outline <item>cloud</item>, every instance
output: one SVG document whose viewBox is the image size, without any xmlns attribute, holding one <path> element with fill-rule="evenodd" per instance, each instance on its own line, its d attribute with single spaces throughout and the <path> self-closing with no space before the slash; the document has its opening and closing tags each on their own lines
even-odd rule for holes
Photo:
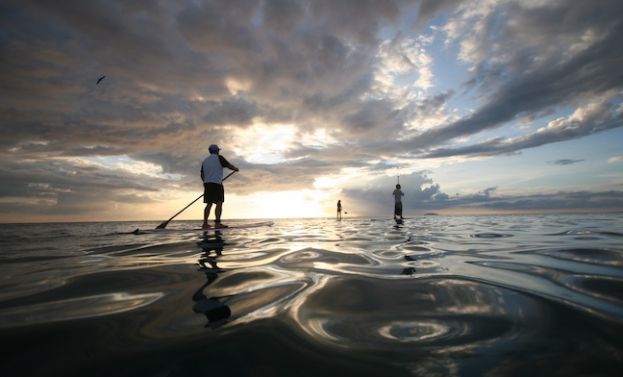
<svg viewBox="0 0 623 377">
<path fill-rule="evenodd" d="M 377 62 L 374 74 L 374 85 L 371 96 L 388 96 L 395 100 L 411 100 L 410 95 L 414 89 L 418 89 L 427 90 L 433 86 L 432 59 L 426 51 L 426 47 L 430 44 L 431 40 L 421 36 L 416 38 L 398 34 L 394 39 L 383 41 L 379 46 L 376 56 Z M 413 83 L 411 87 L 405 87 L 400 85 L 400 81 L 405 79 L 405 77 L 412 74 L 417 75 L 417 79 Z"/>
<path fill-rule="evenodd" d="M 613 156 L 608 159 L 608 163 L 614 163 L 623 162 L 623 156 Z"/>
<path fill-rule="evenodd" d="M 578 108 L 574 113 L 567 117 L 555 119 L 531 134 L 510 139 L 497 138 L 480 143 L 456 148 L 438 148 L 424 154 L 423 157 L 430 158 L 457 156 L 484 156 L 513 153 L 525 149 L 537 147 L 543 145 L 577 138 L 606 130 L 623 126 L 623 112 L 614 113 L 608 101 L 600 100 Z"/>
<path fill-rule="evenodd" d="M 156 201 L 159 190 L 196 186 L 199 165 L 210 143 L 220 144 L 226 157 L 245 171 L 229 185 L 236 193 L 247 194 L 262 190 L 297 190 L 311 187 L 319 177 L 336 175 L 351 168 L 371 177 L 400 160 L 407 164 L 423 157 L 484 156 L 516 152 L 529 148 L 581 137 L 621 126 L 621 70 L 622 4 L 618 1 L 587 2 L 441 1 L 258 1 L 183 1 L 179 2 L 83 1 L 48 2 L 32 1 L 4 1 L 0 17 L 4 29 L 0 39 L 0 89 L 4 97 L 0 107 L 0 168 L 4 181 L 0 196 L 6 206 L 43 199 L 50 210 L 71 212 L 93 207 L 90 197 L 111 204 L 121 197 Z M 470 136 L 512 123 L 521 117 L 538 118 L 562 107 L 574 112 L 543 125 L 537 132 L 513 133 L 514 137 L 462 142 Z M 468 70 L 467 83 L 441 89 L 436 86 L 441 78 L 432 44 L 444 40 Z M 79 165 L 97 158 L 123 159 L 161 167 L 160 179 L 134 172 Z M 459 203 L 422 177 L 412 182 L 418 203 Z M 266 165 L 253 147 L 274 141 L 274 165 Z M 454 112 L 466 93 L 475 96 L 474 112 Z M 424 28 L 432 20 L 443 24 L 433 29 Z M 74 171 L 84 181 L 70 175 L 63 177 L 64 171 Z M 97 86 L 94 81 L 104 73 L 108 77 Z M 39 169 L 49 161 L 50 172 Z M 277 137 L 290 129 L 287 139 Z"/>
<path fill-rule="evenodd" d="M 210 101 L 202 104 L 205 108 L 206 114 L 202 117 L 202 121 L 211 125 L 240 125 L 244 126 L 250 124 L 253 118 L 260 115 L 260 112 L 256 104 L 244 98 L 236 97 L 222 101 Z"/>
<path fill-rule="evenodd" d="M 123 169 L 112 169 L 85 160 L 69 158 L 70 159 L 50 159 L 16 163 L 4 162 L 0 167 L 0 197 L 7 199 L 0 201 L 0 213 L 13 212 L 24 213 L 55 214 L 87 213 L 109 208 L 116 203 L 124 203 L 129 197 L 136 203 L 147 203 L 155 201 L 146 194 L 154 193 L 163 188 L 174 188 L 175 184 L 167 179 L 144 174 L 135 174 Z"/>
<path fill-rule="evenodd" d="M 623 210 L 623 192 L 619 191 L 604 191 L 600 192 L 578 191 L 573 192 L 560 192 L 549 194 L 538 194 L 522 196 L 504 196 L 480 203 L 471 204 L 487 208 L 499 210 L 533 210 L 537 211 L 552 210 Z"/>
<path fill-rule="evenodd" d="M 566 2 L 524 5 L 513 2 L 494 8 L 494 2 L 465 3 L 457 12 L 457 16 L 449 21 L 448 37 L 450 41 L 459 40 L 471 43 L 469 53 L 463 51 L 465 61 L 472 65 L 474 74 L 470 83 L 479 87 L 483 94 L 483 104 L 475 112 L 447 125 L 422 132 L 403 143 L 400 148 L 418 151 L 504 125 L 522 116 L 547 112 L 557 107 L 582 103 L 588 98 L 602 100 L 598 105 L 606 113 L 615 112 L 620 101 L 608 102 L 612 96 L 618 96 L 623 85 L 623 76 L 617 62 L 623 57 L 623 53 L 619 41 L 623 36 L 623 3 L 616 1 L 606 1 L 598 9 L 589 3 L 576 7 L 569 7 Z M 575 137 L 584 136 L 600 130 L 621 126 L 620 116 L 616 116 L 610 123 L 579 129 Z M 521 143 L 515 145 L 515 149 L 521 149 L 524 141 L 528 147 L 560 140 L 544 138 L 539 135 L 534 138 L 527 136 L 521 139 Z M 492 141 L 478 146 L 487 149 L 489 154 L 495 154 L 498 146 L 496 142 Z M 473 154 L 474 147 L 467 147 L 466 153 Z M 572 41 L 583 41 L 571 49 Z M 507 153 L 502 146 L 500 153 Z"/>
<path fill-rule="evenodd" d="M 553 162 L 554 164 L 563 166 L 570 165 L 585 161 L 586 160 L 580 159 L 581 160 L 565 159 L 560 159 Z"/>
<path fill-rule="evenodd" d="M 500 187 L 489 187 L 475 193 L 450 195 L 444 192 L 440 186 L 429 177 L 427 172 L 423 171 L 401 177 L 401 186 L 404 193 L 403 204 L 404 211 L 423 211 L 448 210 L 456 212 L 467 210 L 516 211 L 536 211 L 540 212 L 570 210 L 623 210 L 623 191 L 617 191 L 564 191 L 536 194 L 508 194 L 500 193 Z M 368 184 L 366 188 L 343 190 L 343 203 L 349 203 L 351 208 L 366 202 L 374 203 L 369 214 L 390 212 L 393 208 L 393 183 L 386 177 L 381 177 Z"/>
<path fill-rule="evenodd" d="M 457 7 L 463 0 L 421 0 L 418 7 L 418 17 L 415 25 L 418 29 L 427 23 L 430 19 L 446 10 Z"/>
</svg>

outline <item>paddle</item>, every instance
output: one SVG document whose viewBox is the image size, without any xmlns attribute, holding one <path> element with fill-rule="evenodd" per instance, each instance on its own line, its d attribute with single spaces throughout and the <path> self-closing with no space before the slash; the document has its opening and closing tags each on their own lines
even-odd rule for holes
<svg viewBox="0 0 623 377">
<path fill-rule="evenodd" d="M 189 204 L 166 221 L 157 226 L 155 229 L 165 229 L 169 222 L 171 221 L 177 216 L 193 204 L 202 197 L 204 196 L 203 192 L 200 196 L 195 199 Z M 225 177 L 222 181 L 224 181 L 236 172 L 237 171 L 233 171 Z"/>
</svg>

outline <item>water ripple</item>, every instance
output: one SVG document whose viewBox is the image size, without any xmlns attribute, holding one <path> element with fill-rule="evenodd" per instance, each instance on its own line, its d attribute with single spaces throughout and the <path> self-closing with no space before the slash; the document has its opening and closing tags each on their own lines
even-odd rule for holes
<svg viewBox="0 0 623 377">
<path fill-rule="evenodd" d="M 455 217 L 431 216 L 408 219 L 399 227 L 390 219 L 323 219 L 279 220 L 270 228 L 130 235 L 127 230 L 154 228 L 155 223 L 120 223 L 0 227 L 3 251 L 0 257 L 0 329 L 13 361 L 27 354 L 43 367 L 58 366 L 49 375 L 84 374 L 97 366 L 102 374 L 116 375 L 114 367 L 130 357 L 139 369 L 162 364 L 152 375 L 187 370 L 188 365 L 203 365 L 206 359 L 219 360 L 228 366 L 244 364 L 257 375 L 287 375 L 296 365 L 306 365 L 298 371 L 326 373 L 309 365 L 339 360 L 344 370 L 379 375 L 523 375 L 538 369 L 543 375 L 556 374 L 552 366 L 566 365 L 566 371 L 582 370 L 599 375 L 619 375 L 623 345 L 618 334 L 623 328 L 623 251 L 621 243 L 623 220 L 620 216 L 563 216 Z M 79 355 L 84 344 L 90 344 L 100 359 L 82 358 L 77 369 L 71 359 L 57 362 L 49 357 L 49 350 L 69 346 L 73 355 Z M 197 226 L 197 222 L 178 222 L 180 228 Z M 64 334 L 74 334 L 63 343 Z"/>
<path fill-rule="evenodd" d="M 123 292 L 104 294 L 42 303 L 2 310 L 0 313 L 0 328 L 8 327 L 34 325 L 36 324 L 103 316 L 120 313 L 137 309 L 151 304 L 162 297 L 163 293 L 130 294 Z"/>
</svg>

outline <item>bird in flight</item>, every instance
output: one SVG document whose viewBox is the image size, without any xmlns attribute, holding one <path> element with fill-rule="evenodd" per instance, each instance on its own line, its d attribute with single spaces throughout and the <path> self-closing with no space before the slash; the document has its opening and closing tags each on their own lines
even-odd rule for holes
<svg viewBox="0 0 623 377">
<path fill-rule="evenodd" d="M 98 79 L 96 85 L 100 83 L 106 76 L 104 76 L 106 75 L 102 76 L 99 78 Z"/>
</svg>

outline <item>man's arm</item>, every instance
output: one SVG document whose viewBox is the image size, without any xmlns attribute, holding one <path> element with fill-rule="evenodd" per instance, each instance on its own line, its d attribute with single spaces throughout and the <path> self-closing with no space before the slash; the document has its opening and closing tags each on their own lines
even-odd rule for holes
<svg viewBox="0 0 623 377">
<path fill-rule="evenodd" d="M 204 179 L 204 174 L 203 165 L 202 165 L 200 175 L 203 182 Z"/>
<path fill-rule="evenodd" d="M 239 171 L 239 169 L 235 166 L 228 162 L 223 156 L 219 155 L 219 159 L 222 166 L 225 167 L 226 167 L 234 171 Z"/>
</svg>

